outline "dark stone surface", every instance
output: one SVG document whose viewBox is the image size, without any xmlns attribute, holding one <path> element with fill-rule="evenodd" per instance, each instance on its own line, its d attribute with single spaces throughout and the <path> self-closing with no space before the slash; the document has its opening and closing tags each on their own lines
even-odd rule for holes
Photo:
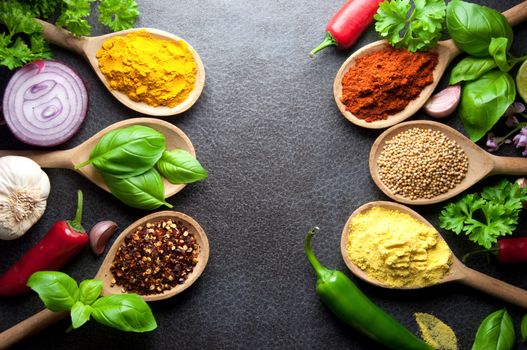
<svg viewBox="0 0 527 350">
<path fill-rule="evenodd" d="M 378 345 L 353 330 L 335 318 L 315 293 L 315 276 L 304 255 L 303 240 L 307 229 L 316 224 L 322 228 L 314 243 L 316 254 L 325 265 L 345 271 L 371 299 L 413 331 L 417 331 L 413 312 L 431 312 L 455 329 L 462 349 L 470 348 L 476 329 L 485 316 L 505 306 L 514 318 L 518 334 L 523 310 L 464 286 L 453 284 L 407 292 L 380 289 L 358 280 L 347 271 L 340 254 L 339 245 L 342 228 L 351 212 L 364 202 L 387 199 L 370 180 L 367 162 L 370 146 L 380 132 L 358 128 L 341 116 L 333 101 L 332 86 L 334 77 L 342 62 L 356 49 L 378 38 L 371 28 L 351 50 L 337 51 L 331 48 L 311 60 L 306 54 L 323 39 L 325 23 L 344 1 L 248 1 L 138 0 L 141 15 L 137 26 L 158 28 L 177 34 L 190 42 L 201 56 L 206 68 L 206 87 L 196 105 L 183 115 L 165 118 L 185 131 L 196 147 L 198 158 L 211 174 L 209 179 L 189 186 L 169 200 L 176 210 L 189 214 L 203 226 L 210 240 L 211 254 L 208 266 L 203 275 L 189 290 L 172 299 L 150 304 L 158 321 L 158 330 L 147 334 L 127 334 L 103 327 L 93 321 L 66 335 L 68 321 L 64 321 L 19 344 L 15 349 L 228 349 L 235 348 L 380 349 Z M 0 241 L 0 271 L 4 271 L 41 238 L 55 221 L 74 216 L 75 190 L 82 189 L 85 195 L 84 225 L 88 228 L 103 219 L 115 220 L 122 229 L 147 212 L 128 208 L 73 171 L 48 169 L 52 187 L 45 216 L 19 241 Z M 80 133 L 58 149 L 72 148 L 112 122 L 141 115 L 120 105 L 103 87 L 87 63 L 74 54 L 54 47 L 54 57 L 75 67 L 88 85 L 90 97 L 89 113 Z M 35 294 L 0 301 L 0 329 L 6 329 L 43 308 Z M 508 267 L 475 259 L 471 267 L 526 289 L 525 265 Z M 63 269 L 79 280 L 94 277 L 101 261 L 87 249 Z M 460 256 L 475 247 L 464 238 L 442 231 L 455 253 Z M 519 25 L 512 51 L 518 55 L 527 53 L 527 25 Z M 15 140 L 5 127 L 0 130 L 0 149 L 28 147 Z M 435 225 L 442 205 L 415 208 Z M 497 1 L 477 1 L 502 11 L 520 1 Z M 455 116 L 443 121 L 460 129 L 459 119 Z M 0 89 L 10 75 L 1 70 Z M 104 34 L 103 27 L 96 27 L 93 35 Z M 427 117 L 419 112 L 414 119 Z"/>
</svg>

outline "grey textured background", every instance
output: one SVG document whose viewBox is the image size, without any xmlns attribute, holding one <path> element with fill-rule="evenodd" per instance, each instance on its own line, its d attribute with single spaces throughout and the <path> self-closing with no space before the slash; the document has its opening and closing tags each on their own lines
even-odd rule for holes
<svg viewBox="0 0 527 350">
<path fill-rule="evenodd" d="M 380 132 L 355 127 L 341 116 L 333 100 L 332 85 L 337 70 L 352 51 L 378 38 L 371 28 L 351 50 L 339 51 L 329 48 L 311 60 L 306 54 L 323 39 L 325 24 L 344 1 L 308 1 L 208 0 L 200 1 L 138 0 L 141 15 L 136 26 L 153 27 L 174 33 L 188 40 L 201 56 L 206 68 L 206 87 L 196 105 L 183 115 L 166 118 L 187 133 L 196 148 L 198 158 L 211 174 L 209 179 L 189 186 L 169 200 L 176 210 L 189 214 L 203 226 L 210 240 L 211 256 L 204 274 L 189 290 L 172 299 L 150 304 L 158 321 L 158 330 L 147 334 L 120 333 L 92 322 L 68 334 L 63 333 L 69 322 L 63 321 L 40 334 L 19 344 L 16 349 L 202 349 L 294 348 L 377 349 L 381 347 L 336 319 L 315 294 L 315 275 L 305 259 L 303 241 L 306 231 L 315 224 L 322 228 L 314 243 L 315 252 L 323 264 L 346 272 L 368 296 L 412 330 L 417 332 L 413 312 L 431 312 L 455 329 L 462 349 L 469 349 L 481 320 L 491 312 L 506 307 L 514 319 L 519 334 L 519 322 L 525 311 L 461 285 L 452 284 L 410 292 L 384 290 L 359 281 L 348 272 L 340 255 L 339 245 L 341 230 L 351 212 L 364 202 L 387 199 L 376 187 L 369 176 L 367 161 L 370 145 Z M 148 212 L 128 208 L 73 171 L 47 169 L 53 186 L 45 215 L 25 236 L 16 241 L 0 241 L 0 271 L 4 271 L 41 238 L 55 221 L 74 216 L 75 190 L 82 189 L 85 195 L 84 225 L 87 229 L 100 220 L 112 219 L 123 228 Z M 87 63 L 73 53 L 54 47 L 54 57 L 75 67 L 89 88 L 90 99 L 88 116 L 80 132 L 60 149 L 74 147 L 104 127 L 122 119 L 142 116 L 119 104 L 104 88 Z M 0 300 L 0 329 L 5 329 L 40 310 L 42 306 L 36 295 Z M 526 266 L 499 266 L 493 261 L 488 265 L 482 257 L 471 262 L 471 267 L 527 289 Z M 94 276 L 102 260 L 86 249 L 63 269 L 79 280 Z M 459 257 L 474 247 L 467 240 L 443 231 L 444 236 Z M 527 54 L 527 25 L 516 27 L 513 53 Z M 27 149 L 3 126 L 0 130 L 0 149 Z M 435 225 L 442 204 L 416 208 Z M 477 1 L 502 11 L 520 1 Z M 2 69 L 0 73 L 0 95 L 10 75 Z M 457 115 L 444 120 L 447 124 L 461 128 Z M 94 35 L 106 33 L 102 27 L 94 27 Z M 415 118 L 428 118 L 419 112 Z"/>
</svg>

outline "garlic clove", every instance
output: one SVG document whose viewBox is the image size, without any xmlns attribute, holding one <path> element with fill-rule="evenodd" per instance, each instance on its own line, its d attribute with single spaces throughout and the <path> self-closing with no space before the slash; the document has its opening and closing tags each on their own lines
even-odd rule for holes
<svg viewBox="0 0 527 350">
<path fill-rule="evenodd" d="M 106 243 L 111 236 L 113 235 L 117 228 L 117 224 L 115 222 L 106 220 L 108 221 L 102 221 L 93 226 L 89 233 L 90 245 L 92 250 L 96 255 L 100 255 L 104 252 Z"/>
<path fill-rule="evenodd" d="M 430 97 L 426 103 L 423 108 L 426 113 L 433 117 L 438 118 L 443 118 L 448 116 L 454 112 L 458 105 L 461 97 L 461 86 L 458 84 L 447 87 L 436 94 Z"/>
</svg>

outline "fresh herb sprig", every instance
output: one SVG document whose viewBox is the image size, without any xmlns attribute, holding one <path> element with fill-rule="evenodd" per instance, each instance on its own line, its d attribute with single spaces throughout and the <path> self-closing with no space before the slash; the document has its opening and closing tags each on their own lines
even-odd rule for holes
<svg viewBox="0 0 527 350">
<path fill-rule="evenodd" d="M 380 4 L 378 11 L 374 17 L 376 21 L 375 26 L 375 30 L 393 46 L 400 48 L 406 48 L 410 51 L 426 50 L 434 46 L 440 38 L 443 26 L 445 16 L 446 6 L 444 0 L 413 0 L 413 7 L 409 0 L 386 0 Z"/>
<path fill-rule="evenodd" d="M 29 279 L 27 285 L 36 292 L 49 310 L 56 312 L 70 311 L 73 329 L 79 328 L 92 317 L 99 323 L 124 331 L 135 332 L 145 332 L 154 330 L 157 326 L 155 319 L 149 306 L 141 297 L 135 294 L 122 294 L 100 297 L 103 286 L 102 281 L 93 279 L 85 280 L 78 285 L 76 281 L 65 273 L 53 271 L 41 271 L 33 274 Z"/>
<path fill-rule="evenodd" d="M 463 232 L 467 235 L 470 240 L 487 249 L 491 248 L 493 244 L 497 242 L 498 237 L 512 234 L 516 227 L 518 222 L 519 214 L 522 208 L 522 201 L 527 201 L 527 188 L 520 188 L 518 184 L 510 182 L 506 180 L 503 180 L 495 186 L 485 188 L 481 193 L 470 194 L 465 196 L 456 202 L 447 204 L 441 212 L 439 219 L 441 227 L 452 231 L 459 235 Z"/>
<path fill-rule="evenodd" d="M 515 336 L 514 324 L 512 319 L 505 309 L 502 309 L 492 313 L 485 318 L 480 325 L 477 331 L 474 343 L 473 342 L 472 350 L 480 350 L 493 349 L 506 350 L 513 349 L 516 341 Z"/>
</svg>

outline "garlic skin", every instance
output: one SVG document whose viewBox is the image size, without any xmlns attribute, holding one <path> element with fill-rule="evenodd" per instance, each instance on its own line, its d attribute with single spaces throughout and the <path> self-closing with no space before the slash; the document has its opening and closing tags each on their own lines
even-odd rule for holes
<svg viewBox="0 0 527 350">
<path fill-rule="evenodd" d="M 5 240 L 12 240 L 20 237 L 24 234 L 38 221 L 45 211 L 50 190 L 50 182 L 47 175 L 36 162 L 28 158 L 19 156 L 5 156 L 0 158 L 0 239 Z"/>
</svg>

